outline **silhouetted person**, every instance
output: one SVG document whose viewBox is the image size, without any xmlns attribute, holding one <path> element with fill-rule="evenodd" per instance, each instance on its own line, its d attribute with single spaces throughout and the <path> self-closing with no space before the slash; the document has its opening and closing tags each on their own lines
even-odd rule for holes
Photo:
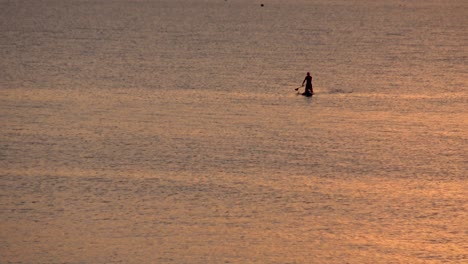
<svg viewBox="0 0 468 264">
<path fill-rule="evenodd" d="M 304 80 L 303 81 L 302 85 L 303 87 L 305 82 L 306 84 L 304 95 L 311 95 L 313 94 L 312 77 L 310 74 L 310 72 L 307 72 L 307 74 Z"/>
</svg>

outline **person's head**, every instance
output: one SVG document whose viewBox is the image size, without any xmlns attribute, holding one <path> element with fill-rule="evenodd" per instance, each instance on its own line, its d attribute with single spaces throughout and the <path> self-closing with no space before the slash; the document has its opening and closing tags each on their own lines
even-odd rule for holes
<svg viewBox="0 0 468 264">
<path fill-rule="evenodd" d="M 310 76 L 310 72 L 307 72 L 307 76 Z"/>
</svg>

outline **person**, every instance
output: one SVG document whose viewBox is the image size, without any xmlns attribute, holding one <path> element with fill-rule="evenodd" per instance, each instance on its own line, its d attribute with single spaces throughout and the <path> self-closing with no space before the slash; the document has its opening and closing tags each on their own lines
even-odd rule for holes
<svg viewBox="0 0 468 264">
<path fill-rule="evenodd" d="M 303 87 L 305 82 L 306 84 L 304 95 L 311 95 L 313 94 L 312 77 L 310 74 L 310 72 L 307 72 L 307 74 L 304 80 L 303 81 L 302 85 Z"/>
</svg>

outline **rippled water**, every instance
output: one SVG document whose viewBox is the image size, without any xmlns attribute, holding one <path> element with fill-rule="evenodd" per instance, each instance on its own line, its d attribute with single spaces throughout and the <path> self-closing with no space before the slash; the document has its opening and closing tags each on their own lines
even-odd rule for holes
<svg viewBox="0 0 468 264">
<path fill-rule="evenodd" d="M 264 1 L 264 8 L 257 1 L 0 1 L 0 221 L 0 263 L 462 263 L 468 261 L 467 182 L 468 80 L 466 62 L 468 4 L 463 1 Z M 307 70 L 313 72 L 315 96 L 305 99 L 294 91 L 301 83 Z"/>
</svg>

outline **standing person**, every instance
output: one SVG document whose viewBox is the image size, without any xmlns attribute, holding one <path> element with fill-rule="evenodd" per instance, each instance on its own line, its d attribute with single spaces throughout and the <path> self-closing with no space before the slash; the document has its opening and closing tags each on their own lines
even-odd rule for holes
<svg viewBox="0 0 468 264">
<path fill-rule="evenodd" d="M 304 80 L 303 81 L 302 85 L 303 87 L 305 82 L 306 84 L 305 91 L 303 95 L 309 95 L 309 96 L 313 94 L 312 77 L 310 74 L 310 72 L 307 72 L 307 74 Z"/>
</svg>

